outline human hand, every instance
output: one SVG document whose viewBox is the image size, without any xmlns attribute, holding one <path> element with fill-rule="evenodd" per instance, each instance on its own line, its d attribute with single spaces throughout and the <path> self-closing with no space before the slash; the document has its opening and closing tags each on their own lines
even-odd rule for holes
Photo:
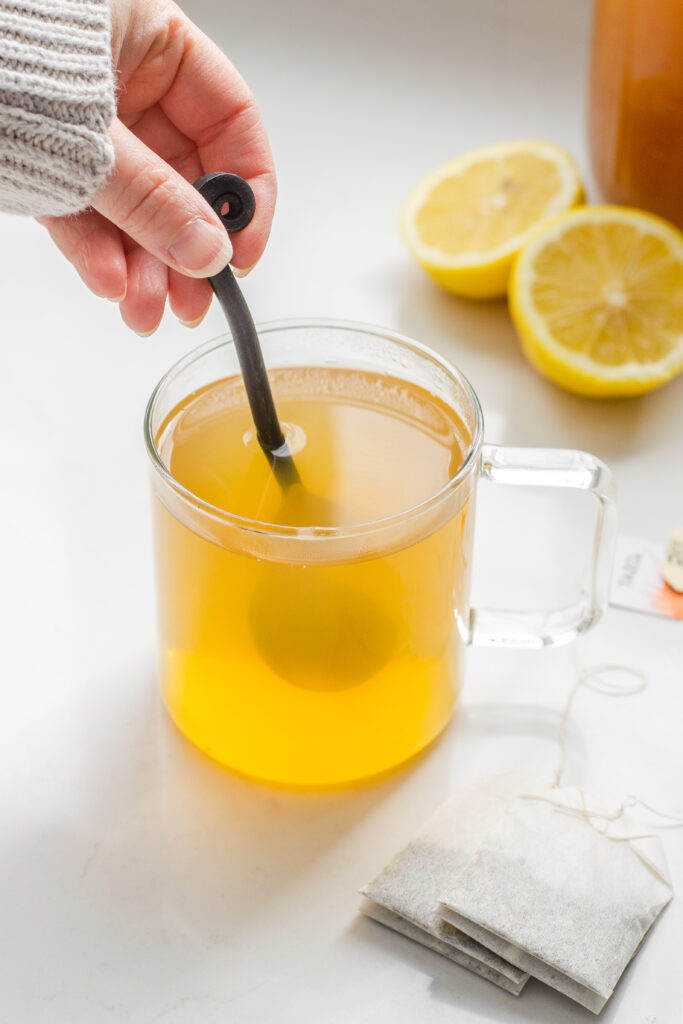
<svg viewBox="0 0 683 1024">
<path fill-rule="evenodd" d="M 118 115 L 109 129 L 116 157 L 112 174 L 93 200 L 90 208 L 74 216 L 41 218 L 51 236 L 94 294 L 119 302 L 124 322 L 143 336 L 154 332 L 162 317 L 167 296 L 173 313 L 191 327 L 204 317 L 213 296 L 206 278 L 222 269 L 230 259 L 236 268 L 249 269 L 261 256 L 269 234 L 277 190 L 270 148 L 252 95 L 232 64 L 171 0 L 112 0 L 112 53 L 117 82 Z M 234 256 L 230 238 L 216 215 L 190 183 L 201 175 L 213 171 L 230 171 L 248 180 L 256 196 L 256 213 L 251 223 L 234 237 Z"/>
</svg>

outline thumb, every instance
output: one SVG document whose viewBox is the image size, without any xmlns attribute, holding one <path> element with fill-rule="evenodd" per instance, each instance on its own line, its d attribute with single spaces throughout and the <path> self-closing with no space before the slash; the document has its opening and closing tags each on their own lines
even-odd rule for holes
<svg viewBox="0 0 683 1024">
<path fill-rule="evenodd" d="M 198 278 L 212 276 L 224 268 L 232 256 L 232 246 L 228 233 L 210 207 L 192 185 L 142 142 L 119 121 L 115 120 L 108 130 L 116 152 L 113 174 L 95 196 L 91 205 L 99 212 L 168 266 L 188 276 Z"/>
</svg>

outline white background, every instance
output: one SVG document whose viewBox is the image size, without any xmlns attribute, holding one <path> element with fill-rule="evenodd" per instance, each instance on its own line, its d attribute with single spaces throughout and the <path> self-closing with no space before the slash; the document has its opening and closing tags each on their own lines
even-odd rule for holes
<svg viewBox="0 0 683 1024">
<path fill-rule="evenodd" d="M 357 892 L 460 781 L 521 766 L 549 775 L 556 765 L 559 715 L 575 672 L 570 649 L 522 653 L 472 650 L 460 709 L 442 739 L 416 763 L 383 781 L 349 792 L 310 794 L 271 790 L 233 776 L 202 757 L 173 729 L 157 698 L 154 663 L 154 618 L 146 466 L 141 427 L 144 404 L 156 380 L 178 356 L 222 330 L 217 308 L 192 334 L 168 315 L 152 340 L 140 340 L 121 325 L 116 307 L 91 297 L 36 224 L 7 216 L 0 218 L 2 330 L 0 349 L 1 608 L 0 821 L 0 1022 L 116 1024 L 417 1022 L 574 1022 L 594 1018 L 533 981 L 519 1001 L 356 914 Z M 482 399 L 490 441 L 586 448 L 610 463 L 618 481 L 622 531 L 659 541 L 683 522 L 683 379 L 644 399 L 600 403 L 566 395 L 536 375 L 522 356 L 503 303 L 467 304 L 438 291 L 405 254 L 395 228 L 399 205 L 414 182 L 433 166 L 473 146 L 508 138 L 539 135 L 568 145 L 586 173 L 585 90 L 590 14 L 588 0 L 384 0 L 290 0 L 255 0 L 239 5 L 187 1 L 188 12 L 229 52 L 259 99 L 275 152 L 281 191 L 271 245 L 244 287 L 258 320 L 318 315 L 362 320 L 402 331 L 439 350 L 466 371 Z M 582 690 L 571 718 L 566 779 L 617 801 L 630 791 L 665 809 L 683 809 L 683 626 L 612 609 L 578 651 L 583 664 L 620 661 L 645 669 L 650 686 L 639 696 L 615 700 Z M 543 588 L 566 579 L 585 530 L 548 499 L 503 494 L 481 487 L 476 600 L 549 599 Z M 601 1017 L 608 1024 L 678 1024 L 681 1007 L 681 895 L 659 921 Z M 676 887 L 683 892 L 683 833 L 662 832 Z"/>
</svg>

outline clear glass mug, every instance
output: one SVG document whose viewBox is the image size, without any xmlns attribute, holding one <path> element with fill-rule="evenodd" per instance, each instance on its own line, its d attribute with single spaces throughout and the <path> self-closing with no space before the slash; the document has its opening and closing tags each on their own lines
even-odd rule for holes
<svg viewBox="0 0 683 1024">
<path fill-rule="evenodd" d="M 411 758 L 432 741 L 447 724 L 463 680 L 465 648 L 470 644 L 540 647 L 569 641 L 595 624 L 607 602 L 614 535 L 614 497 L 610 472 L 596 457 L 579 451 L 502 447 L 483 443 L 483 419 L 479 401 L 467 379 L 444 359 L 418 343 L 388 331 L 346 322 L 304 321 L 269 324 L 259 328 L 266 367 L 343 367 L 384 374 L 418 385 L 445 402 L 459 416 L 467 435 L 465 460 L 445 486 L 426 500 L 392 517 L 345 527 L 293 528 L 246 520 L 201 501 L 173 478 L 156 444 L 171 410 L 195 390 L 240 371 L 230 337 L 216 338 L 182 359 L 162 379 L 150 398 L 145 419 L 146 445 L 151 458 L 159 624 L 159 674 L 164 701 L 177 726 L 203 751 L 236 771 L 264 780 L 291 786 L 337 785 L 378 774 Z M 597 508 L 590 572 L 574 604 L 548 612 L 471 609 L 469 601 L 476 486 L 480 478 L 503 484 L 590 490 Z M 254 629 L 254 618 L 271 625 Z"/>
</svg>

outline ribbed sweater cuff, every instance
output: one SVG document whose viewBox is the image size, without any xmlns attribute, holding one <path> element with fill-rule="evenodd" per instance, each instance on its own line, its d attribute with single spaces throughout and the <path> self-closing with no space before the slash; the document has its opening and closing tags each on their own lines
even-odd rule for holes
<svg viewBox="0 0 683 1024">
<path fill-rule="evenodd" d="M 115 106 L 111 55 L 109 6 L 107 0 L 0 0 L 0 208 L 10 212 L 36 216 L 69 214 L 85 208 L 112 168 L 114 156 L 107 129 L 115 114 Z"/>
</svg>

